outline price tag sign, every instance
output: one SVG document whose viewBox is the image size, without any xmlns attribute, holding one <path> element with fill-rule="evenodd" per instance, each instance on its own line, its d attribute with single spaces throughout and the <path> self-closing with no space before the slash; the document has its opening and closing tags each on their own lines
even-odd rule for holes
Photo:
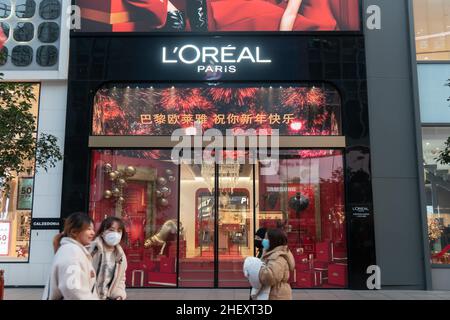
<svg viewBox="0 0 450 320">
<path fill-rule="evenodd" d="M 10 222 L 0 222 L 0 256 L 8 256 L 9 254 L 10 234 L 10 226 L 11 226 Z"/>
<path fill-rule="evenodd" d="M 32 208 L 33 190 L 33 184 L 34 180 L 33 177 L 23 177 L 19 179 L 18 192 L 17 210 L 31 210 Z"/>
</svg>

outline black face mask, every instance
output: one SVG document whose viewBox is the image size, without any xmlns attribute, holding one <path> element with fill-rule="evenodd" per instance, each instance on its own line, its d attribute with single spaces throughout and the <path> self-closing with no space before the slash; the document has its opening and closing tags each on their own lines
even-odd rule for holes
<svg viewBox="0 0 450 320">
<path fill-rule="evenodd" d="M 262 245 L 262 240 L 257 240 L 253 241 L 255 242 L 255 247 L 259 248 L 259 249 L 263 248 Z"/>
</svg>

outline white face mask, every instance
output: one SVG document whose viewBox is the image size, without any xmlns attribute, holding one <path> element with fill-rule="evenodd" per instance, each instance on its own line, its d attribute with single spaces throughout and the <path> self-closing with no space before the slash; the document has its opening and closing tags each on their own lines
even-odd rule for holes
<svg viewBox="0 0 450 320">
<path fill-rule="evenodd" d="M 103 234 L 103 238 L 107 245 L 111 246 L 115 246 L 119 244 L 121 240 L 122 236 L 122 233 L 120 232 L 109 231 Z"/>
</svg>

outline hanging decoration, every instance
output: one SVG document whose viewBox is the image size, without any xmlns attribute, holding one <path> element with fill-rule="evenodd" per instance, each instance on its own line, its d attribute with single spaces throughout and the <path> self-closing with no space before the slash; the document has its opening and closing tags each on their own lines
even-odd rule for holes
<svg viewBox="0 0 450 320">
<path fill-rule="evenodd" d="M 214 180 L 215 168 L 215 164 L 212 162 L 204 162 L 201 167 L 201 175 L 205 182 L 210 193 L 212 193 L 214 188 Z"/>
<path fill-rule="evenodd" d="M 303 211 L 309 206 L 309 199 L 303 195 L 299 192 L 297 192 L 296 195 L 289 200 L 289 205 L 291 209 L 295 210 L 296 214 L 298 215 Z"/>
<path fill-rule="evenodd" d="M 434 218 L 428 217 L 428 235 L 429 241 L 433 241 L 438 240 L 441 236 L 443 232 L 439 220 L 436 218 Z"/>
<path fill-rule="evenodd" d="M 120 213 L 123 217 L 123 204 L 126 200 L 124 196 L 124 190 L 127 185 L 127 181 L 136 174 L 136 168 L 132 166 L 126 166 L 122 169 L 114 169 L 110 162 L 103 165 L 103 169 L 108 178 L 111 182 L 111 188 L 104 191 L 103 197 L 106 199 L 114 199 L 116 207 Z"/>
<path fill-rule="evenodd" d="M 234 163 L 230 164 L 224 164 L 220 165 L 219 170 L 219 174 L 221 179 L 221 183 L 223 186 L 222 190 L 229 190 L 231 194 L 232 194 L 238 182 L 240 170 L 240 164 L 238 163 Z"/>
<path fill-rule="evenodd" d="M 172 191 L 170 187 L 170 183 L 175 181 L 176 179 L 173 170 L 169 169 L 166 169 L 163 176 L 159 176 L 156 180 L 156 182 L 157 188 L 155 192 L 157 200 L 157 204 L 162 208 L 167 208 L 170 204 L 168 198 L 172 193 Z"/>
</svg>

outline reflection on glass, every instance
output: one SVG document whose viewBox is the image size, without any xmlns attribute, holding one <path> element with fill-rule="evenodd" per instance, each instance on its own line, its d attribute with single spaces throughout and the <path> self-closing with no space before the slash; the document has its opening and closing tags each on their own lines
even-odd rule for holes
<svg viewBox="0 0 450 320">
<path fill-rule="evenodd" d="M 58 60 L 58 49 L 54 46 L 42 46 L 38 48 L 36 56 L 37 62 L 40 66 L 47 67 L 52 66 L 56 64 Z"/>
<path fill-rule="evenodd" d="M 7 63 L 8 59 L 8 53 L 9 51 L 7 47 L 3 47 L 0 51 L 0 65 L 5 65 Z"/>
<path fill-rule="evenodd" d="M 24 23 L 17 23 L 17 24 L 14 30 L 14 38 L 16 41 L 23 42 L 27 42 L 32 40 L 34 36 L 34 25 L 31 23 L 28 22 Z"/>
<path fill-rule="evenodd" d="M 244 259 L 248 256 L 253 256 L 253 218 L 253 165 L 233 163 L 234 164 L 223 164 L 219 165 L 219 192 L 218 196 L 219 206 L 218 236 L 219 268 L 219 287 L 249 287 L 248 281 L 244 276 L 242 272 Z"/>
<path fill-rule="evenodd" d="M 44 0 L 40 3 L 39 8 L 39 13 L 42 19 L 51 20 L 53 20 L 59 18 L 61 14 L 61 5 L 59 0 Z"/>
<path fill-rule="evenodd" d="M 258 233 L 269 228 L 283 228 L 287 234 L 289 247 L 294 255 L 296 262 L 296 270 L 290 276 L 291 287 L 316 288 L 347 287 L 347 252 L 345 219 L 343 159 L 342 152 L 337 150 L 281 150 L 280 163 L 278 174 L 274 175 L 261 175 L 262 165 L 258 166 L 257 174 L 259 178 L 257 185 L 256 192 L 258 199 L 256 221 Z"/>
<path fill-rule="evenodd" d="M 12 51 L 11 60 L 12 58 L 12 63 L 16 66 L 24 67 L 29 65 L 32 63 L 33 57 L 33 49 L 29 46 L 15 46 Z"/>
<path fill-rule="evenodd" d="M 179 277 L 179 287 L 214 287 L 215 237 L 215 199 L 214 194 L 215 172 L 215 166 L 201 165 L 192 165 L 182 164 L 180 170 L 181 174 L 180 191 L 180 219 L 184 228 L 184 238 L 180 238 L 179 245 L 180 254 Z"/>
<path fill-rule="evenodd" d="M 416 37 L 416 42 L 417 60 L 450 60 L 450 1 L 446 0 L 414 0 L 414 17 Z"/>
<path fill-rule="evenodd" d="M 177 243 L 178 225 L 177 219 L 178 203 L 177 183 L 178 179 L 178 167 L 170 161 L 170 152 L 159 150 L 136 150 L 120 151 L 103 150 L 92 152 L 90 199 L 90 213 L 97 227 L 106 216 L 114 215 L 122 218 L 126 225 L 129 242 L 123 245 L 128 260 L 127 285 L 131 287 L 145 287 L 176 286 Z"/>
<path fill-rule="evenodd" d="M 427 208 L 428 236 L 432 263 L 437 264 L 450 264 L 450 164 L 446 164 L 438 163 L 436 159 L 441 151 L 445 149 L 445 142 L 450 136 L 450 127 L 422 127 L 423 147 L 423 154 L 425 174 L 425 185 Z"/>
<path fill-rule="evenodd" d="M 9 193 L 4 192 L 4 190 L 0 190 L 0 263 L 5 262 L 27 262 L 29 258 L 32 211 L 34 188 L 34 171 L 17 174 L 9 183 Z M 39 84 L 21 83 L 16 83 L 16 90 L 23 91 L 25 86 L 31 86 L 33 94 L 36 98 L 32 103 L 30 111 L 33 116 L 37 116 L 39 104 Z M 34 167 L 34 159 L 30 159 L 29 162 L 23 164 L 27 167 Z"/>
<path fill-rule="evenodd" d="M 16 16 L 19 18 L 30 18 L 34 16 L 36 9 L 36 4 L 34 0 L 16 0 Z"/>
<path fill-rule="evenodd" d="M 53 22 L 44 22 L 39 25 L 38 32 L 38 38 L 41 42 L 46 43 L 52 43 L 58 40 L 59 36 L 60 29 L 58 24 Z"/>
<path fill-rule="evenodd" d="M 1 22 L 0 24 L 0 28 L 1 27 L 6 38 L 7 39 L 9 38 L 10 34 L 10 26 L 9 24 L 5 22 Z"/>
<path fill-rule="evenodd" d="M 4 19 L 7 18 L 11 15 L 11 1 L 9 0 L 0 0 L 0 18 Z"/>
</svg>

